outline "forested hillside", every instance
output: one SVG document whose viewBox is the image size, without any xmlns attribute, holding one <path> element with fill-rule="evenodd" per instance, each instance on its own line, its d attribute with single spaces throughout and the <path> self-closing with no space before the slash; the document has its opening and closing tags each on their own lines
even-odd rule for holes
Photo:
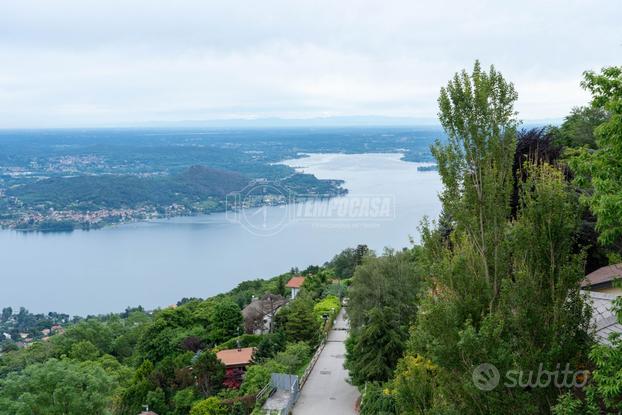
<svg viewBox="0 0 622 415">
<path fill-rule="evenodd" d="M 129 308 L 123 313 L 69 320 L 68 315 L 62 320 L 63 332 L 52 333 L 43 341 L 35 341 L 25 348 L 17 349 L 13 340 L 0 341 L 0 414 L 118 414 L 137 415 L 145 405 L 160 414 L 249 414 L 264 402 L 256 401 L 257 394 L 269 383 L 271 372 L 289 373 L 301 375 L 328 327 L 326 321 L 334 318 L 340 309 L 346 281 L 331 263 L 323 267 L 315 266 L 301 272 L 295 270 L 268 280 L 246 281 L 228 293 L 207 299 L 185 298 L 173 306 L 149 312 L 141 308 Z M 289 298 L 290 290 L 284 285 L 294 275 L 305 276 L 305 282 L 296 299 L 279 308 L 273 328 L 262 334 L 249 333 L 241 310 L 254 300 L 270 294 L 274 298 Z M 215 357 L 218 350 L 255 347 L 253 362 L 238 388 L 227 388 L 224 384 L 226 367 Z M 58 322 L 40 320 L 34 325 L 18 327 L 34 335 Z M 3 321 L 20 321 L 25 311 L 10 317 L 11 309 L 3 311 Z"/>
</svg>

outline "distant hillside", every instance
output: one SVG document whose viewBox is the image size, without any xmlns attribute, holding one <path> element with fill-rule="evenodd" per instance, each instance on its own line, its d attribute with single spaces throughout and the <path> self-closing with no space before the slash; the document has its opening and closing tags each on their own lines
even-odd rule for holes
<svg viewBox="0 0 622 415">
<path fill-rule="evenodd" d="M 238 173 L 224 170 L 210 168 L 205 166 L 197 166 L 191 167 L 173 179 L 180 188 L 181 193 L 206 195 L 207 196 L 225 196 L 232 192 L 238 191 L 245 187 L 249 182 L 248 178 Z"/>
<path fill-rule="evenodd" d="M 110 175 L 63 177 L 50 178 L 9 189 L 6 195 L 15 197 L 27 205 L 43 205 L 57 209 L 69 208 L 83 210 L 105 208 L 132 208 L 143 205 L 164 205 L 189 203 L 204 200 L 210 197 L 222 198 L 226 194 L 240 190 L 249 183 L 249 179 L 238 173 L 201 166 L 194 166 L 177 175 L 157 177 L 141 177 L 134 175 Z"/>
<path fill-rule="evenodd" d="M 251 182 L 249 178 L 236 172 L 195 165 L 175 175 L 163 176 L 111 175 L 86 175 L 70 177 L 56 177 L 28 183 L 8 189 L 7 196 L 15 197 L 28 209 L 44 212 L 51 208 L 56 210 L 91 211 L 102 209 L 134 209 L 144 207 L 164 208 L 173 204 L 197 209 L 199 204 L 209 201 L 211 209 L 224 202 L 226 195 L 240 191 Z M 303 195 L 337 195 L 346 192 L 341 188 L 342 180 L 320 180 L 310 174 L 293 174 L 278 184 L 294 194 Z"/>
</svg>

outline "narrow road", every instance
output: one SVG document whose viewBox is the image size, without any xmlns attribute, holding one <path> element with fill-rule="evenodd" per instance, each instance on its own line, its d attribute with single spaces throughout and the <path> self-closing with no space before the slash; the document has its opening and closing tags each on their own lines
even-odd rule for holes
<svg viewBox="0 0 622 415">
<path fill-rule="evenodd" d="M 345 341 L 348 335 L 348 323 L 345 317 L 345 309 L 342 309 L 337 318 L 333 329 L 329 334 L 327 343 L 309 377 L 293 410 L 294 415 L 356 415 L 355 406 L 359 395 L 358 390 L 347 382 L 348 372 L 343 366 L 345 359 Z"/>
</svg>

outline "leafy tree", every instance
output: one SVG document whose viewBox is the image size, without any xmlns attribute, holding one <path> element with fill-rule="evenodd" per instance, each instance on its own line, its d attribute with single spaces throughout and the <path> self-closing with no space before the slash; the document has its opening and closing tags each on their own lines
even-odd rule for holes
<svg viewBox="0 0 622 415">
<path fill-rule="evenodd" d="M 437 161 L 444 188 L 441 197 L 444 211 L 456 222 L 462 235 L 475 248 L 485 287 L 482 293 L 492 308 L 498 296 L 504 271 L 500 250 L 505 237 L 505 224 L 510 212 L 509 202 L 512 188 L 512 167 L 516 144 L 515 139 L 517 123 L 515 116 L 514 103 L 518 97 L 513 85 L 491 66 L 488 72 L 482 70 L 477 60 L 470 75 L 465 70 L 458 74 L 441 90 L 439 100 L 439 118 L 448 138 L 447 143 L 436 142 L 431 150 Z"/>
<path fill-rule="evenodd" d="M 13 314 L 13 311 L 11 307 L 6 307 L 2 309 L 1 320 L 3 322 L 7 321 Z"/>
<path fill-rule="evenodd" d="M 592 107 L 607 112 L 611 117 L 595 129 L 597 149 L 592 152 L 582 149 L 576 152 L 571 160 L 571 166 L 577 175 L 577 183 L 581 186 L 591 185 L 593 191 L 586 198 L 591 210 L 595 215 L 597 219 L 596 227 L 600 233 L 600 240 L 604 243 L 612 243 L 622 236 L 622 162 L 622 96 L 622 67 L 609 67 L 602 70 L 600 74 L 592 72 L 586 72 L 582 86 L 591 92 L 593 97 Z"/>
<path fill-rule="evenodd" d="M 316 265 L 309 265 L 308 267 L 301 272 L 299 273 L 303 276 L 308 276 L 316 274 L 322 271 L 322 268 Z"/>
<path fill-rule="evenodd" d="M 84 414 L 103 415 L 108 414 L 111 403 L 112 393 L 116 385 L 103 369 L 93 362 L 78 363 L 67 360 L 51 359 L 44 363 L 39 363 L 28 366 L 23 372 L 11 374 L 4 379 L 0 381 L 0 415 L 22 415 L 37 414 L 60 415 L 80 415 Z"/>
<path fill-rule="evenodd" d="M 27 366 L 34 363 L 42 363 L 51 358 L 60 357 L 61 354 L 58 347 L 55 343 L 55 337 L 54 337 L 47 342 L 35 342 L 29 348 L 18 350 L 20 351 L 8 352 L 0 357 L 0 378 L 1 378 L 12 372 L 17 372 L 22 370 Z"/>
<path fill-rule="evenodd" d="M 566 147 L 576 148 L 577 147 L 587 147 L 591 149 L 596 149 L 596 138 L 594 132 L 597 127 L 608 120 L 609 114 L 605 109 L 597 107 L 588 106 L 586 107 L 579 107 L 573 108 L 560 127 L 552 131 L 555 138 L 558 143 Z"/>
<path fill-rule="evenodd" d="M 206 327 L 209 323 L 209 317 L 210 311 L 208 305 L 197 305 L 194 310 L 191 306 L 193 302 L 173 309 L 167 309 L 159 311 L 152 322 L 145 328 L 137 345 L 138 350 L 143 358 L 147 359 L 153 362 L 157 362 L 163 359 L 167 356 L 176 354 L 180 352 L 182 341 L 187 337 L 201 333 L 205 334 Z"/>
<path fill-rule="evenodd" d="M 359 327 L 365 324 L 370 310 L 374 308 L 391 308 L 395 310 L 396 321 L 392 322 L 395 326 L 402 327 L 407 331 L 409 325 L 413 320 L 416 314 L 417 296 L 421 284 L 420 271 L 416 265 L 417 258 L 421 256 L 419 248 L 414 250 L 401 253 L 396 253 L 390 250 L 380 257 L 371 257 L 365 260 L 356 270 L 349 291 L 349 301 L 348 314 L 353 327 Z"/>
<path fill-rule="evenodd" d="M 276 295 L 277 294 L 283 296 L 285 296 L 287 291 L 286 284 L 286 280 L 285 276 L 282 275 L 277 277 Z"/>
<path fill-rule="evenodd" d="M 127 366 L 121 363 L 114 357 L 110 355 L 103 355 L 96 360 L 97 364 L 106 371 L 109 376 L 113 378 L 114 381 L 122 387 L 127 386 L 132 378 L 135 368 Z"/>
<path fill-rule="evenodd" d="M 415 328 L 409 343 L 409 355 L 420 355 L 437 365 L 437 371 L 429 375 L 425 384 L 432 388 L 433 396 L 422 401 L 433 406 L 423 413 L 432 413 L 450 402 L 450 407 L 445 409 L 467 414 L 472 413 L 547 413 L 561 391 L 553 387 L 530 390 L 500 388 L 484 393 L 475 388 L 471 378 L 473 368 L 484 362 L 494 364 L 502 374 L 512 370 L 536 370 L 540 364 L 552 371 L 561 361 L 577 367 L 585 360 L 589 343 L 589 311 L 579 291 L 579 283 L 583 277 L 583 257 L 572 253 L 577 224 L 577 204 L 560 171 L 548 165 L 526 167 L 527 179 L 521 185 L 521 202 L 516 220 L 509 225 L 506 232 L 507 241 L 500 252 L 507 258 L 510 277 L 503 278 L 498 300 L 490 313 L 485 303 L 468 301 L 476 294 L 478 279 L 474 278 L 471 264 L 478 255 L 470 244 L 462 242 L 455 249 L 438 258 L 432 269 L 436 278 L 434 291 L 424 298 Z M 477 309 L 481 320 L 472 319 Z M 434 242 L 430 241 L 432 252 L 436 252 Z"/>
<path fill-rule="evenodd" d="M 310 275 L 306 277 L 301 290 L 303 292 L 312 300 L 316 300 L 321 297 L 323 293 L 326 286 L 326 273 L 318 273 L 320 274 Z"/>
<path fill-rule="evenodd" d="M 195 352 L 195 353 L 202 349 L 205 345 L 203 339 L 198 336 L 189 336 L 182 340 L 181 347 L 183 350 Z"/>
<path fill-rule="evenodd" d="M 368 246 L 364 244 L 358 244 L 354 251 L 355 264 L 359 265 L 362 263 L 363 259 L 372 253 Z"/>
<path fill-rule="evenodd" d="M 286 373 L 294 374 L 304 367 L 311 357 L 312 351 L 311 347 L 305 342 L 289 343 L 285 350 L 278 353 L 274 358 L 274 362 L 281 365 L 286 369 Z"/>
<path fill-rule="evenodd" d="M 195 387 L 189 387 L 176 392 L 172 399 L 174 410 L 174 415 L 185 415 L 189 413 L 194 403 L 198 400 L 198 396 Z"/>
<path fill-rule="evenodd" d="M 211 397 L 204 400 L 198 402 L 194 404 L 190 412 L 190 415 L 228 415 L 228 409 L 222 402 L 219 398 L 215 397 Z"/>
<path fill-rule="evenodd" d="M 149 408 L 160 413 L 168 412 L 168 406 L 166 402 L 166 397 L 165 393 L 163 389 L 158 387 L 154 390 L 148 391 L 146 396 L 145 403 Z"/>
<path fill-rule="evenodd" d="M 284 350 L 286 345 L 286 337 L 283 331 L 278 331 L 278 332 L 271 334 L 261 336 L 261 339 L 257 346 L 254 354 L 253 359 L 255 363 L 260 363 L 275 356 L 279 352 Z"/>
<path fill-rule="evenodd" d="M 204 351 L 193 361 L 192 372 L 197 382 L 198 387 L 201 394 L 206 397 L 214 395 L 222 386 L 225 374 L 225 368 L 221 361 L 217 358 L 216 354 L 210 351 Z"/>
<path fill-rule="evenodd" d="M 236 303 L 227 299 L 218 302 L 214 305 L 211 316 L 211 322 L 210 337 L 214 342 L 219 343 L 232 337 L 239 333 L 242 325 L 243 319 L 240 308 Z"/>
<path fill-rule="evenodd" d="M 77 360 L 84 361 L 95 360 L 99 357 L 100 353 L 96 346 L 89 341 L 83 340 L 72 345 L 70 350 L 69 357 Z"/>
<path fill-rule="evenodd" d="M 347 279 L 352 277 L 356 267 L 362 263 L 364 258 L 374 254 L 366 245 L 359 245 L 355 248 L 348 248 L 336 255 L 329 263 L 325 264 L 334 269 L 336 276 L 341 279 Z"/>
<path fill-rule="evenodd" d="M 136 369 L 130 384 L 121 391 L 117 412 L 123 414 L 140 413 L 144 404 L 146 403 L 148 393 L 155 388 L 152 382 L 152 374 L 155 368 L 152 362 L 148 360 L 144 360 Z"/>
<path fill-rule="evenodd" d="M 270 382 L 271 376 L 271 372 L 268 367 L 261 365 L 254 365 L 250 366 L 245 374 L 244 380 L 240 388 L 240 392 L 245 395 L 255 395 L 264 387 Z"/>
<path fill-rule="evenodd" d="M 67 329 L 64 335 L 57 340 L 59 344 L 64 348 L 66 353 L 70 353 L 72 347 L 75 343 L 84 342 L 89 342 L 98 350 L 102 353 L 111 353 L 113 350 L 113 344 L 116 336 L 121 334 L 122 329 L 118 322 L 106 322 L 93 318 L 89 318 L 78 323 Z"/>
<path fill-rule="evenodd" d="M 19 349 L 15 342 L 11 339 L 7 339 L 0 342 L 0 353 L 6 353 L 19 350 Z"/>
</svg>

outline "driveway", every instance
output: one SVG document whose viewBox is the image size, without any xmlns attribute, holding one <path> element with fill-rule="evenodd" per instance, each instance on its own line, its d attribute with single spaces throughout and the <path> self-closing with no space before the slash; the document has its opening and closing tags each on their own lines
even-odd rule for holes
<svg viewBox="0 0 622 415">
<path fill-rule="evenodd" d="M 342 309 L 330 334 L 329 332 L 328 340 L 306 383 L 303 387 L 301 394 L 293 410 L 294 415 L 356 415 L 355 407 L 359 394 L 357 388 L 347 383 L 348 371 L 342 367 L 345 360 L 345 341 L 348 335 L 348 323 L 345 317 L 345 309 Z"/>
</svg>

